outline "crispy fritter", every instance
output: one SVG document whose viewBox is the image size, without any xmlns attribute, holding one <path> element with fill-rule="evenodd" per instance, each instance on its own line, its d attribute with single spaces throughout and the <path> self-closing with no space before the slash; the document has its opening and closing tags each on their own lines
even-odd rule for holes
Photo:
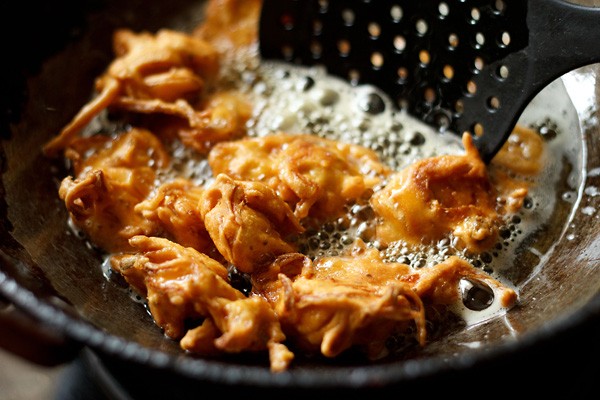
<svg viewBox="0 0 600 400">
<path fill-rule="evenodd" d="M 292 207 L 297 218 L 302 219 L 310 215 L 322 219 L 331 219 L 343 212 L 345 205 L 366 195 L 391 171 L 380 162 L 377 155 L 371 150 L 361 146 L 320 138 L 313 135 L 279 133 L 259 138 L 246 138 L 240 140 L 220 143 L 213 148 L 209 155 L 209 162 L 214 174 L 225 173 L 236 179 L 260 181 L 274 189 L 280 197 Z"/>
<path fill-rule="evenodd" d="M 415 245 L 433 243 L 452 234 L 457 237 L 462 245 L 473 252 L 487 248 L 495 243 L 502 220 L 496 209 L 496 193 L 490 182 L 485 163 L 481 160 L 470 135 L 464 134 L 463 141 L 466 151 L 465 155 L 446 155 L 422 159 L 393 175 L 385 187 L 373 195 L 370 200 L 372 207 L 381 220 L 376 233 L 378 240 L 386 244 L 401 240 Z"/>
<path fill-rule="evenodd" d="M 156 228 L 153 222 L 134 212 L 135 205 L 146 198 L 153 188 L 157 169 L 167 167 L 169 158 L 161 144 L 148 130 L 134 129 L 112 141 L 92 156 L 85 158 L 85 139 L 78 141 L 78 151 L 72 149 L 69 153 L 74 161 L 75 178 L 68 176 L 62 180 L 59 190 L 59 196 L 64 202 L 74 224 L 85 233 L 95 245 L 108 252 L 118 252 L 130 249 L 128 239 L 134 235 L 152 233 Z M 98 145 L 97 139 L 89 142 L 92 146 Z"/>
<path fill-rule="evenodd" d="M 426 339 L 425 316 L 425 305 L 453 305 L 460 299 L 459 282 L 463 277 L 484 283 L 500 292 L 501 306 L 509 308 L 516 302 L 516 292 L 493 279 L 464 260 L 454 256 L 439 264 L 416 271 L 409 266 L 401 263 L 384 262 L 378 250 L 358 245 L 347 256 L 324 257 L 313 261 L 300 254 L 288 254 L 277 259 L 269 269 L 254 276 L 254 288 L 272 304 L 278 315 L 284 332 L 290 341 L 307 353 L 319 352 L 328 357 L 334 357 L 352 347 L 361 348 L 372 360 L 387 355 L 386 341 L 393 336 L 405 335 L 414 331 L 418 342 L 424 346 Z"/>
<path fill-rule="evenodd" d="M 207 230 L 219 251 L 225 259 L 234 265 L 242 272 L 251 273 L 256 269 L 268 264 L 279 255 L 295 251 L 294 247 L 283 239 L 286 235 L 303 232 L 302 227 L 287 204 L 279 198 L 271 188 L 259 182 L 235 180 L 224 174 L 219 174 L 211 185 L 205 190 L 200 201 L 200 210 Z"/>
<path fill-rule="evenodd" d="M 205 152 L 207 144 L 221 140 L 237 138 L 245 132 L 244 125 L 250 114 L 250 107 L 240 95 L 219 93 L 210 95 L 208 88 L 217 77 L 220 65 L 218 52 L 211 44 L 197 37 L 167 29 L 159 30 L 155 35 L 148 32 L 135 33 L 125 28 L 115 31 L 113 45 L 116 58 L 96 81 L 97 95 L 85 105 L 60 134 L 45 145 L 44 150 L 47 155 L 53 155 L 68 146 L 92 119 L 108 108 L 142 114 L 171 117 L 172 125 L 181 128 L 183 143 Z"/>
<path fill-rule="evenodd" d="M 155 192 L 154 195 L 136 205 L 134 211 L 148 220 L 156 223 L 159 227 L 152 236 L 160 236 L 168 238 L 185 247 L 192 247 L 203 253 L 212 255 L 216 253 L 215 247 L 205 227 L 203 219 L 199 209 L 199 204 L 204 188 L 196 185 L 186 179 L 180 178 L 162 184 Z"/>
<path fill-rule="evenodd" d="M 182 348 L 196 353 L 211 354 L 217 351 L 221 352 L 236 353 L 244 351 L 254 351 L 269 350 L 272 361 L 272 369 L 277 372 L 286 369 L 293 358 L 293 354 L 282 344 L 285 338 L 274 311 L 262 297 L 256 296 L 246 297 L 239 291 L 233 288 L 227 281 L 227 270 L 222 264 L 191 248 L 187 248 L 163 238 L 136 236 L 129 240 L 137 252 L 113 257 L 111 261 L 112 267 L 122 275 L 147 298 L 149 308 L 157 324 L 162 328 L 167 336 L 179 340 Z M 201 325 L 190 330 L 186 330 L 186 321 L 204 318 Z"/>
<path fill-rule="evenodd" d="M 156 323 L 186 351 L 203 355 L 264 351 L 269 353 L 271 372 L 288 370 L 295 356 L 287 344 L 304 353 L 335 357 L 352 348 L 360 348 L 371 360 L 386 356 L 389 337 L 402 337 L 424 346 L 427 340 L 426 310 L 459 304 L 461 279 L 488 285 L 499 298 L 501 307 L 510 308 L 517 300 L 516 292 L 455 255 L 436 265 L 417 269 L 401 263 L 384 261 L 382 254 L 359 239 L 347 254 L 312 258 L 298 252 L 296 239 L 308 229 L 346 215 L 348 205 L 370 203 L 375 213 L 373 237 L 365 237 L 383 248 L 398 240 L 413 244 L 430 243 L 454 235 L 465 249 L 475 252 L 487 249 L 496 240 L 503 215 L 522 207 L 528 184 L 517 175 L 533 176 L 539 172 L 544 149 L 539 137 L 528 130 L 518 130 L 488 168 L 479 157 L 470 136 L 463 137 L 466 154 L 426 158 L 396 173 L 383 164 L 374 152 L 362 146 L 324 139 L 308 134 L 275 132 L 264 137 L 245 137 L 247 123 L 253 112 L 251 103 L 225 83 L 241 68 L 222 68 L 224 62 L 235 63 L 238 51 L 243 57 L 256 50 L 261 0 L 211 0 L 207 5 L 205 22 L 190 35 L 165 29 L 155 34 L 119 29 L 114 36 L 115 59 L 96 81 L 97 94 L 43 150 L 50 156 L 62 150 L 73 167 L 73 177 L 64 178 L 58 191 L 76 227 L 84 231 L 92 242 L 110 255 L 111 267 L 145 298 Z M 180 143 L 207 158 L 214 177 L 200 187 L 176 172 L 166 148 L 177 154 Z M 78 136 L 88 123 L 106 109 L 138 127 L 114 136 Z M 231 284 L 236 273 L 249 280 L 248 297 Z"/>
</svg>

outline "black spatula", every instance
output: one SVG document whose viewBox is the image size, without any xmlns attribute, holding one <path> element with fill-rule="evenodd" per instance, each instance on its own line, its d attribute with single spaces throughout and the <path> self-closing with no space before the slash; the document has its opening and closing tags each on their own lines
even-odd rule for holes
<svg viewBox="0 0 600 400">
<path fill-rule="evenodd" d="M 402 108 L 429 124 L 461 134 L 466 131 L 474 135 L 476 144 L 484 161 L 489 162 L 504 143 L 527 104 L 539 91 L 561 75 L 578 67 L 600 61 L 600 8 L 585 7 L 556 0 L 264 0 L 260 23 L 260 49 L 262 58 L 285 60 L 306 65 L 324 64 L 329 73 L 345 78 L 356 84 L 373 84 L 386 92 Z"/>
</svg>

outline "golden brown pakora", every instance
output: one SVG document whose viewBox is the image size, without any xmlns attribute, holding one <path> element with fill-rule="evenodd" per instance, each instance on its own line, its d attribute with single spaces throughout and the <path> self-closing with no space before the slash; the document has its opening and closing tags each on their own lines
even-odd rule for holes
<svg viewBox="0 0 600 400">
<path fill-rule="evenodd" d="M 466 278 L 478 282 L 483 282 L 498 291 L 502 307 L 511 308 L 517 300 L 516 292 L 497 281 L 459 257 L 454 256 L 436 265 L 416 271 L 406 264 L 383 261 L 379 251 L 358 242 L 346 255 L 323 257 L 313 261 L 301 254 L 287 254 L 277 259 L 269 269 L 254 275 L 254 288 L 271 303 L 279 318 L 283 330 L 289 341 L 305 352 L 322 354 L 327 357 L 335 357 L 351 347 L 362 349 L 369 358 L 377 359 L 387 355 L 386 341 L 391 337 L 405 335 L 412 331 L 418 343 L 424 345 L 426 341 L 425 309 L 427 305 L 453 305 L 460 299 L 459 281 Z"/>
<path fill-rule="evenodd" d="M 207 230 L 219 251 L 227 261 L 233 264 L 242 272 L 251 273 L 270 262 L 279 255 L 296 251 L 294 246 L 285 240 L 287 235 L 299 233 L 304 230 L 288 205 L 269 187 L 260 182 L 234 180 L 225 174 L 219 174 L 213 183 L 208 186 L 202 195 L 199 204 L 199 208 Z"/>
<path fill-rule="evenodd" d="M 271 372 L 288 370 L 297 352 L 333 358 L 355 347 L 374 360 L 386 356 L 389 350 L 385 343 L 393 336 L 426 345 L 428 309 L 445 310 L 461 301 L 460 281 L 466 279 L 487 285 L 507 310 L 517 302 L 517 293 L 455 254 L 422 269 L 383 258 L 386 247 L 397 241 L 420 246 L 453 236 L 467 252 L 479 253 L 495 244 L 506 214 L 518 211 L 527 195 L 527 180 L 539 172 L 544 152 L 543 143 L 531 131 L 519 129 L 490 166 L 483 164 L 469 135 L 463 137 L 465 154 L 424 158 L 397 172 L 388 167 L 368 148 L 306 133 L 272 132 L 262 137 L 248 137 L 246 126 L 254 111 L 247 98 L 223 83 L 223 62 L 232 62 L 234 53 L 256 48 L 261 0 L 209 0 L 204 23 L 190 34 L 164 29 L 154 34 L 121 29 L 114 34 L 114 60 L 96 81 L 96 95 L 43 150 L 49 157 L 63 150 L 73 174 L 63 179 L 58 192 L 75 226 L 86 234 L 89 240 L 110 256 L 111 266 L 144 298 L 157 325 L 185 351 L 202 355 L 268 351 Z M 372 236 L 361 236 L 337 254 L 303 255 L 299 249 L 303 235 L 333 221 L 341 225 L 356 216 L 348 211 L 354 204 L 365 208 L 367 217 L 359 222 L 375 227 Z M 79 135 L 90 121 L 105 110 L 136 127 L 111 135 Z M 190 151 L 212 170 L 198 185 L 171 159 Z M 240 289 L 231 276 L 247 278 L 250 288 Z"/>
<path fill-rule="evenodd" d="M 68 176 L 60 183 L 59 196 L 64 202 L 74 224 L 86 234 L 93 244 L 108 252 L 116 252 L 130 250 L 128 239 L 136 234 L 148 234 L 157 229 L 154 222 L 133 211 L 135 206 L 147 197 L 154 187 L 157 169 L 166 167 L 169 161 L 169 157 L 162 145 L 150 132 L 142 129 L 134 129 L 112 140 L 102 139 L 107 144 L 91 156 L 85 157 L 85 139 L 78 141 L 77 152 L 72 147 L 68 153 L 73 161 L 75 177 Z M 98 140 L 90 140 L 92 147 L 98 144 Z"/>
<path fill-rule="evenodd" d="M 210 142 L 239 137 L 244 131 L 244 124 L 248 117 L 250 109 L 241 95 L 223 94 L 211 95 L 212 81 L 217 79 L 220 65 L 219 53 L 210 43 L 199 38 L 173 30 L 163 29 L 154 34 L 147 32 L 135 33 L 127 28 L 115 31 L 113 48 L 116 56 L 104 74 L 97 78 L 95 86 L 97 95 L 85 105 L 60 134 L 44 146 L 45 154 L 53 155 L 68 146 L 91 120 L 107 108 L 152 116 L 157 115 L 173 119 L 171 125 L 181 130 L 184 143 L 198 149 L 204 149 Z"/>
<path fill-rule="evenodd" d="M 158 186 L 152 195 L 140 202 L 134 207 L 134 211 L 149 221 L 154 222 L 158 228 L 151 235 L 165 237 L 185 247 L 191 247 L 203 253 L 208 254 L 214 257 L 218 254 L 212 241 L 205 227 L 203 218 L 198 207 L 204 188 L 195 184 L 184 178 L 178 178 Z"/>
<path fill-rule="evenodd" d="M 278 195 L 292 207 L 297 218 L 302 219 L 308 216 L 324 219 L 333 219 L 343 212 L 345 205 L 370 193 L 386 174 L 390 173 L 390 169 L 381 162 L 375 152 L 362 146 L 321 138 L 314 135 L 277 133 L 263 137 L 244 139 L 219 143 L 209 153 L 209 164 L 215 174 L 224 173 L 237 179 L 260 181 L 271 187 Z"/>
<path fill-rule="evenodd" d="M 474 252 L 479 252 L 489 248 L 497 241 L 499 229 L 503 222 L 497 208 L 497 193 L 490 181 L 485 163 L 481 160 L 469 134 L 464 134 L 463 139 L 465 155 L 445 155 L 423 159 L 394 174 L 384 188 L 373 195 L 370 202 L 375 212 L 381 219 L 376 229 L 377 239 L 386 245 L 396 241 L 404 241 L 413 245 L 428 245 L 447 237 L 452 233 L 459 241 L 458 245 Z"/>
<path fill-rule="evenodd" d="M 285 339 L 277 317 L 273 310 L 261 296 L 246 297 L 227 282 L 228 271 L 222 264 L 191 248 L 187 248 L 163 238 L 136 236 L 130 239 L 131 245 L 139 252 L 112 257 L 111 261 L 113 268 L 118 271 L 147 298 L 148 305 L 154 319 L 169 337 L 179 340 L 183 349 L 203 354 L 212 354 L 218 352 L 238 353 L 244 351 L 257 351 L 268 350 L 271 358 L 271 367 L 274 372 L 286 370 L 294 355 L 282 343 Z M 186 329 L 186 320 L 203 319 L 200 325 L 192 329 Z"/>
</svg>

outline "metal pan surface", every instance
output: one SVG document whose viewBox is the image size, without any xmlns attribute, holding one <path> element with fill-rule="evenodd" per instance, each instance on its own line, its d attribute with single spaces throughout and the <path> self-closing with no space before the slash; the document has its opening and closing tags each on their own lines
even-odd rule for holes
<svg viewBox="0 0 600 400">
<path fill-rule="evenodd" d="M 550 224 L 530 238 L 528 248 L 516 257 L 526 273 L 515 277 L 520 286 L 520 305 L 502 317 L 464 330 L 430 343 L 423 351 L 404 358 L 369 362 L 349 356 L 334 361 L 303 359 L 286 373 L 272 374 L 264 357 L 251 356 L 202 359 L 183 354 L 177 343 L 166 338 L 143 309 L 124 288 L 106 279 L 100 267 L 102 257 L 73 234 L 67 225 L 67 213 L 57 194 L 57 176 L 64 176 L 63 166 L 42 156 L 41 146 L 61 129 L 89 98 L 94 78 L 101 73 L 111 60 L 111 36 L 113 29 L 125 26 L 135 30 L 156 30 L 164 26 L 188 31 L 202 20 L 203 1 L 170 1 L 108 0 L 76 1 L 64 0 L 53 2 L 30 1 L 8 6 L 3 14 L 3 38 L 10 38 L 5 50 L 10 54 L 2 63 L 2 117 L 0 151 L 0 295 L 34 322 L 35 327 L 63 339 L 55 352 L 66 357 L 83 348 L 134 394 L 151 393 L 184 398 L 205 388 L 219 388 L 224 393 L 265 395 L 331 393 L 350 396 L 426 389 L 428 384 L 451 385 L 461 383 L 455 390 L 466 391 L 468 383 L 483 382 L 490 386 L 531 380 L 534 368 L 548 375 L 543 387 L 575 394 L 559 383 L 568 378 L 582 386 L 587 384 L 600 351 L 596 338 L 600 331 L 600 126 L 599 122 L 600 66 L 593 65 L 571 72 L 558 81 L 523 114 L 523 121 L 536 121 L 551 112 L 560 122 L 558 129 L 572 130 L 577 152 L 568 163 L 563 159 L 565 180 Z"/>
</svg>

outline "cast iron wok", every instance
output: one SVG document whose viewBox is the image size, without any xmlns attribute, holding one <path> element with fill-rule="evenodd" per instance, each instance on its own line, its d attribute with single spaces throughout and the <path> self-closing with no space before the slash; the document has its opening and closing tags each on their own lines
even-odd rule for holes
<svg viewBox="0 0 600 400">
<path fill-rule="evenodd" d="M 585 102 L 587 94 L 600 94 L 600 69 L 596 64 L 572 72 L 573 81 L 592 82 L 582 86 L 595 88 L 576 102 L 583 150 L 573 170 L 589 171 L 558 193 L 575 193 L 568 199 L 560 198 L 550 225 L 529 239 L 546 256 L 539 260 L 529 251 L 519 255 L 521 304 L 504 317 L 435 339 L 424 350 L 372 363 L 352 354 L 333 360 L 299 358 L 290 370 L 281 374 L 271 374 L 265 355 L 231 356 L 209 359 L 183 354 L 177 343 L 166 338 L 145 311 L 117 279 L 106 279 L 101 268 L 102 256 L 69 230 L 65 208 L 57 195 L 58 179 L 67 173 L 61 161 L 45 158 L 39 149 L 65 125 L 90 96 L 94 78 L 102 72 L 112 58 L 111 39 L 112 30 L 122 26 L 153 31 L 165 27 L 188 30 L 201 21 L 203 1 L 172 0 L 168 2 L 131 0 L 50 1 L 35 1 L 3 4 L 1 13 L 5 56 L 2 60 L 0 174 L 0 295 L 5 306 L 2 316 L 1 345 L 44 364 L 66 362 L 82 352 L 92 353 L 133 397 L 150 394 L 179 398 L 203 395 L 202 389 L 219 389 L 219 394 L 264 395 L 332 393 L 342 396 L 389 394 L 400 396 L 414 390 L 426 394 L 443 387 L 457 394 L 477 388 L 520 383 L 556 394 L 581 394 L 595 377 L 593 367 L 600 352 L 596 339 L 600 333 L 600 195 L 600 141 L 597 104 Z M 528 282 L 527 277 L 539 265 L 539 272 Z M 531 380 L 542 373 L 544 383 Z"/>
</svg>

